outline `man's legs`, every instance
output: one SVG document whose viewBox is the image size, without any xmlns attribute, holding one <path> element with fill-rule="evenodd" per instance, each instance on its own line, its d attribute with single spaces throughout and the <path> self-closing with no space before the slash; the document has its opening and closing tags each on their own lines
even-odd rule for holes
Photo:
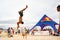
<svg viewBox="0 0 60 40">
<path fill-rule="evenodd" d="M 19 27 L 20 22 L 22 24 L 24 24 L 23 20 L 22 22 L 22 17 L 19 17 L 19 21 L 17 23 L 17 30 Z"/>
<path fill-rule="evenodd" d="M 17 22 L 17 30 L 19 27 L 20 22 Z"/>
</svg>

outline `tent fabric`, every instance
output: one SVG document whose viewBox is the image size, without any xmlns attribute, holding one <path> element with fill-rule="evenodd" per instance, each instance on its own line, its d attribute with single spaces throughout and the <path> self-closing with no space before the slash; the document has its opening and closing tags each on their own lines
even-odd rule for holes
<svg viewBox="0 0 60 40">
<path fill-rule="evenodd" d="M 58 31 L 55 26 L 56 25 L 59 23 L 54 22 L 52 19 L 45 15 L 41 18 L 41 21 L 40 19 L 36 25 L 33 25 L 35 26 L 31 28 L 30 31 L 34 29 L 36 26 L 40 26 L 42 30 L 46 25 L 47 27 L 47 25 L 52 27 L 55 32 L 57 32 Z"/>
</svg>

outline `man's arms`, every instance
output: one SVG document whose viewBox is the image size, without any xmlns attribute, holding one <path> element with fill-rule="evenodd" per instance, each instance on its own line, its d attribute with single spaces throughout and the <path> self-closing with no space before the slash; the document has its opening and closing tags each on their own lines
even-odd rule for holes
<svg viewBox="0 0 60 40">
<path fill-rule="evenodd" d="M 22 11 L 26 10 L 28 7 L 28 6 L 27 4 L 25 8 L 20 11 Z"/>
</svg>

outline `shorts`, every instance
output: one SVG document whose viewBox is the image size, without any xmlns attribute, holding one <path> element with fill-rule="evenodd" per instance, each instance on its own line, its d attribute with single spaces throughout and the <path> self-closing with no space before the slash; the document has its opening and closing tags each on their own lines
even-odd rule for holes
<svg viewBox="0 0 60 40">
<path fill-rule="evenodd" d="M 22 18 L 23 14 L 23 13 L 19 12 L 19 14 Z"/>
</svg>

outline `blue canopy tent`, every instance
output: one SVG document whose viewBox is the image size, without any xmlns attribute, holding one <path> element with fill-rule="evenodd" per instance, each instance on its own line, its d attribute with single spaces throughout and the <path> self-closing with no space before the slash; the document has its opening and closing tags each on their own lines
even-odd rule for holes
<svg viewBox="0 0 60 40">
<path fill-rule="evenodd" d="M 54 22 L 52 19 L 45 15 L 40 19 L 42 20 L 39 20 L 37 24 L 32 28 L 31 27 L 30 31 L 36 27 L 36 26 L 40 26 L 42 30 L 45 26 L 47 26 L 47 25 L 52 27 L 55 32 L 57 32 L 58 31 L 55 26 L 56 25 L 58 25 L 58 23 Z"/>
</svg>

